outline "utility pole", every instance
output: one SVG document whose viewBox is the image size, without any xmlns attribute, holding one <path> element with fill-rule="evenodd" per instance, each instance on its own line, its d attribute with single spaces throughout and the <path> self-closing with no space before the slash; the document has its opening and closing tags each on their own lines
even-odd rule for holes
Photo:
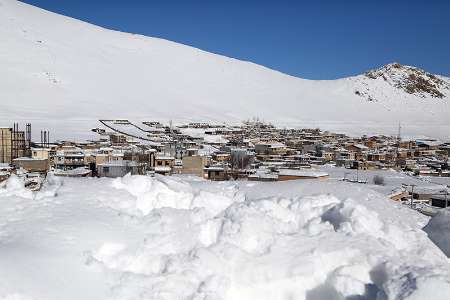
<svg viewBox="0 0 450 300">
<path fill-rule="evenodd" d="M 402 184 L 402 186 L 406 187 L 404 188 L 409 187 L 411 187 L 410 205 L 411 208 L 413 208 L 413 202 L 414 192 L 414 188 L 418 185 L 414 184 Z"/>
<path fill-rule="evenodd" d="M 4 160 L 4 152 L 3 150 L 4 146 L 3 142 L 4 144 L 3 134 L 3 130 L 0 129 L 1 133 L 1 150 L 0 148 L 1 152 L 1 161 L 3 164 Z"/>
<path fill-rule="evenodd" d="M 399 165 L 399 150 L 401 139 L 401 125 L 400 121 L 398 127 L 397 142 L 395 156 L 395 166 L 398 167 Z"/>
<path fill-rule="evenodd" d="M 445 205 L 444 203 L 445 210 L 448 206 L 447 199 L 447 197 L 449 194 L 450 193 L 446 190 L 443 190 L 442 192 L 444 196 Z"/>
</svg>

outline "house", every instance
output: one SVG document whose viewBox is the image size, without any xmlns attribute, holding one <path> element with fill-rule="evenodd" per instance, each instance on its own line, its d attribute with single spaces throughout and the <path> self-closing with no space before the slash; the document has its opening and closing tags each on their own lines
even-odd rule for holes
<svg viewBox="0 0 450 300">
<path fill-rule="evenodd" d="M 415 156 L 432 156 L 436 154 L 436 151 L 441 143 L 435 140 L 423 139 L 425 140 L 416 140 L 416 145 L 417 147 L 415 151 Z"/>
<path fill-rule="evenodd" d="M 372 162 L 364 161 L 360 161 L 356 160 L 352 162 L 351 169 L 366 170 L 373 169 L 374 167 L 373 163 Z"/>
<path fill-rule="evenodd" d="M 199 149 L 197 148 L 187 148 L 185 154 L 185 156 L 193 156 L 198 155 Z"/>
<path fill-rule="evenodd" d="M 367 151 L 370 149 L 366 146 L 361 144 L 354 144 L 346 146 L 346 149 L 351 153 L 353 153 L 354 157 L 354 159 L 358 160 L 362 160 L 366 158 L 367 154 Z"/>
<path fill-rule="evenodd" d="M 437 194 L 431 196 L 430 203 L 431 205 L 437 207 L 446 208 L 450 206 L 450 195 L 448 194 Z"/>
<path fill-rule="evenodd" d="M 373 139 L 368 139 L 363 142 L 364 146 L 365 146 L 371 149 L 374 149 L 378 147 L 378 141 Z"/>
<path fill-rule="evenodd" d="M 413 191 L 412 198 L 413 196 L 414 202 L 423 202 L 427 203 L 432 201 L 431 200 L 434 196 L 435 198 L 436 192 L 437 192 L 435 188 L 427 187 L 415 187 Z"/>
<path fill-rule="evenodd" d="M 50 167 L 51 166 L 55 165 L 54 164 L 57 151 L 56 150 L 56 146 L 48 146 L 50 147 L 40 148 L 31 148 L 31 152 L 32 158 L 39 159 L 48 159 Z"/>
<path fill-rule="evenodd" d="M 334 159 L 334 153 L 330 151 L 322 151 L 322 156 L 325 161 L 333 161 Z"/>
<path fill-rule="evenodd" d="M 56 169 L 67 170 L 83 167 L 85 166 L 85 154 L 83 150 L 77 147 L 73 146 L 63 146 L 62 149 L 57 151 L 55 159 L 55 165 Z"/>
<path fill-rule="evenodd" d="M 46 173 L 49 168 L 49 161 L 48 159 L 40 158 L 36 158 L 23 157 L 19 158 L 13 159 L 13 164 L 16 168 L 20 168 L 24 169 L 29 172 L 33 172 Z"/>
<path fill-rule="evenodd" d="M 370 161 L 385 161 L 386 159 L 386 153 L 384 152 L 370 152 L 369 154 L 368 152 L 367 160 Z"/>
<path fill-rule="evenodd" d="M 125 145 L 127 142 L 127 137 L 125 135 L 117 134 L 114 133 L 109 135 L 111 144 L 114 145 Z"/>
<path fill-rule="evenodd" d="M 214 181 L 219 181 L 228 180 L 228 175 L 224 167 L 216 166 L 211 166 L 204 169 L 207 175 L 207 178 Z"/>
<path fill-rule="evenodd" d="M 171 156 L 163 155 L 159 155 L 157 154 L 155 158 L 155 164 L 154 168 L 156 173 L 167 175 L 171 174 L 175 165 L 175 157 Z"/>
<path fill-rule="evenodd" d="M 200 128 L 205 129 L 210 127 L 209 123 L 203 122 L 193 122 L 188 124 L 188 128 Z"/>
<path fill-rule="evenodd" d="M 355 152 L 349 151 L 345 149 L 337 149 L 336 151 L 335 149 L 334 155 L 336 160 L 351 160 L 351 161 L 355 159 Z"/>
<path fill-rule="evenodd" d="M 360 153 L 368 150 L 369 148 L 366 146 L 362 144 L 354 144 L 346 146 L 346 149 L 349 151 Z"/>
<path fill-rule="evenodd" d="M 259 143 L 255 145 L 255 150 L 256 154 L 274 155 L 275 154 L 286 154 L 287 150 L 287 146 L 286 145 L 282 143 L 273 142 L 271 143 Z"/>
<path fill-rule="evenodd" d="M 213 159 L 218 162 L 222 163 L 226 162 L 230 160 L 231 154 L 229 153 L 214 153 L 213 155 Z"/>
<path fill-rule="evenodd" d="M 96 165 L 103 164 L 107 162 L 116 161 L 120 161 L 124 160 L 124 155 L 122 152 L 116 151 L 112 148 L 106 147 L 101 147 L 94 155 L 95 159 L 95 163 Z"/>
<path fill-rule="evenodd" d="M 248 180 L 251 181 L 257 181 L 266 182 L 277 181 L 278 179 L 278 174 L 269 172 L 262 171 L 258 171 L 253 174 L 248 175 Z"/>
</svg>

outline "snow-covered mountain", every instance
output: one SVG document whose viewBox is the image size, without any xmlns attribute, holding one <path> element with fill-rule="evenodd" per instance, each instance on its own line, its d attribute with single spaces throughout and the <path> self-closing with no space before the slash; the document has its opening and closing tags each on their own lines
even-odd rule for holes
<svg viewBox="0 0 450 300">
<path fill-rule="evenodd" d="M 325 129 L 355 133 L 395 133 L 400 120 L 405 135 L 423 134 L 447 139 L 450 131 L 450 78 L 429 74 L 416 68 L 392 64 L 359 76 L 335 80 L 317 81 L 297 78 L 254 64 L 210 53 L 191 47 L 165 40 L 109 30 L 50 12 L 14 0 L 0 0 L 0 120 L 7 125 L 14 121 L 31 121 L 35 127 L 45 127 L 52 130 L 55 137 L 81 137 L 101 118 L 127 118 L 135 120 L 185 121 L 189 120 L 232 121 L 236 122 L 254 115 L 281 125 L 304 126 L 319 126 Z"/>
</svg>

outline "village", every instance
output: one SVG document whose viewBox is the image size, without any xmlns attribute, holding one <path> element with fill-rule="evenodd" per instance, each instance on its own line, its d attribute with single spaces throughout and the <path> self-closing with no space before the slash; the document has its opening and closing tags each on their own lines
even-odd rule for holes
<svg viewBox="0 0 450 300">
<path fill-rule="evenodd" d="M 31 141 L 31 123 L 22 131 L 16 123 L 11 127 L 0 127 L 0 183 L 13 174 L 23 177 L 28 187 L 33 190 L 39 189 L 48 174 L 67 177 L 122 177 L 128 174 L 153 176 L 157 174 L 167 176 L 179 174 L 187 174 L 214 181 L 237 180 L 260 181 L 280 181 L 301 179 L 322 180 L 340 180 L 356 184 L 371 184 L 379 187 L 391 199 L 404 202 L 431 215 L 436 209 L 448 206 L 448 188 L 450 184 L 450 170 L 449 165 L 450 143 L 431 139 L 402 140 L 399 132 L 398 136 L 373 136 L 351 137 L 347 135 L 314 129 L 294 129 L 278 128 L 255 117 L 235 127 L 223 124 L 191 123 L 175 126 L 171 124 L 165 125 L 159 122 L 146 122 L 134 123 L 126 119 L 110 120 L 99 120 L 100 126 L 91 130 L 97 135 L 97 139 L 84 142 L 64 141 L 50 141 L 50 132 L 40 131 L 40 140 L 36 142 Z M 393 172 L 403 179 L 389 183 L 388 176 Z"/>
</svg>

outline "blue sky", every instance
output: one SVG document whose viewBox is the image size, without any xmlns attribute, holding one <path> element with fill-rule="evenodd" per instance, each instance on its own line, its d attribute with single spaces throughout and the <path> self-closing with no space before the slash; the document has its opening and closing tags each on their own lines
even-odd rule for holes
<svg viewBox="0 0 450 300">
<path fill-rule="evenodd" d="M 200 48 L 207 51 L 254 62 L 291 75 L 312 79 L 331 79 L 358 74 L 370 69 L 395 61 L 420 67 L 437 74 L 450 75 L 450 1 L 442 0 L 418 1 L 410 0 L 374 1 L 332 0 L 314 1 L 241 1 L 161 0 L 157 1 L 143 0 L 116 1 L 112 0 L 25 0 L 26 3 L 112 29 L 163 38 Z"/>
</svg>

